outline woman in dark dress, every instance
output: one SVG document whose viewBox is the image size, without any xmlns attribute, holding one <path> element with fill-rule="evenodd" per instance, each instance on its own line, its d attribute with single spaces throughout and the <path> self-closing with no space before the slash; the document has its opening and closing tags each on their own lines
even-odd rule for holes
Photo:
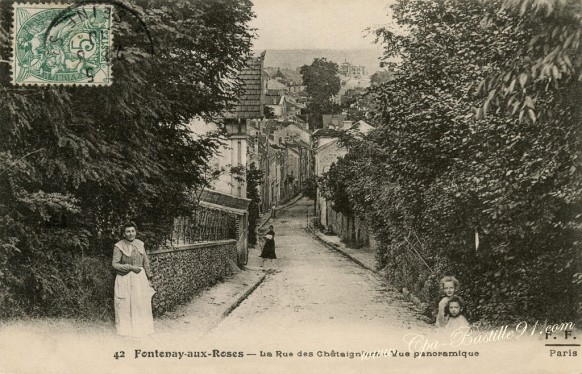
<svg viewBox="0 0 582 374">
<path fill-rule="evenodd" d="M 275 242 L 274 238 L 275 236 L 274 227 L 270 224 L 269 229 L 264 238 L 265 239 L 265 243 L 263 247 L 262 252 L 259 257 L 263 259 L 261 266 L 262 267 L 264 266 L 265 260 L 270 259 L 276 259 L 275 246 Z"/>
</svg>

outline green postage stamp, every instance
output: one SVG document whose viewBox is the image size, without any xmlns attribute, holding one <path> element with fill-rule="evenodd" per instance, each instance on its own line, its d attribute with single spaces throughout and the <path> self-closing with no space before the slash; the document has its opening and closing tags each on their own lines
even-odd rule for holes
<svg viewBox="0 0 582 374">
<path fill-rule="evenodd" d="M 112 85 L 111 61 L 110 55 L 112 44 L 112 6 L 104 3 L 75 5 L 54 3 L 15 3 L 13 7 L 12 72 L 12 83 L 16 85 Z"/>
</svg>

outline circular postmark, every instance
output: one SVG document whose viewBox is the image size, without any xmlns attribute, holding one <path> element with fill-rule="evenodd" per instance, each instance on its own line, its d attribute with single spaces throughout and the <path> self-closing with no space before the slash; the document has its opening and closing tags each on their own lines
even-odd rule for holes
<svg viewBox="0 0 582 374">
<path fill-rule="evenodd" d="M 62 10 L 58 16 L 54 19 L 49 26 L 45 35 L 45 41 L 53 28 L 66 21 L 71 17 L 75 15 L 79 8 L 90 6 L 94 7 L 104 4 L 111 6 L 113 11 L 112 16 L 113 21 L 117 23 L 127 23 L 128 28 L 134 32 L 143 34 L 146 38 L 148 43 L 149 54 L 153 56 L 155 52 L 154 44 L 152 36 L 148 27 L 137 10 L 132 8 L 120 1 L 116 0 L 80 0 L 79 3 L 73 4 Z M 109 57 L 112 60 L 119 59 L 123 59 L 122 54 L 124 47 L 121 43 L 117 42 L 115 47 L 111 49 Z"/>
</svg>

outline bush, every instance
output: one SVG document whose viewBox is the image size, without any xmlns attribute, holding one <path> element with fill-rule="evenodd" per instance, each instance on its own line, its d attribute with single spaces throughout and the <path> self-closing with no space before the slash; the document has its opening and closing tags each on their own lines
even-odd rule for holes
<svg viewBox="0 0 582 374">
<path fill-rule="evenodd" d="M 85 257 L 59 254 L 49 259 L 45 258 L 34 261 L 29 265 L 19 266 L 19 271 L 25 271 L 27 275 L 2 294 L 2 302 L 1 315 L 3 319 L 26 316 L 71 317 L 95 320 L 110 320 L 113 316 L 113 298 L 114 274 L 111 264 L 111 258 L 105 257 Z"/>
</svg>

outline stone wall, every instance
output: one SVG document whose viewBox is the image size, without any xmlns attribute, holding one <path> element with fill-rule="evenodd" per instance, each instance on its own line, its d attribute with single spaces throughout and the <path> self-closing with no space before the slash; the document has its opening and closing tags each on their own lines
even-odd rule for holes
<svg viewBox="0 0 582 374">
<path fill-rule="evenodd" d="M 376 248 L 377 243 L 370 234 L 366 222 L 358 217 L 349 217 L 341 213 L 335 211 L 331 206 L 331 204 L 327 204 L 326 208 L 327 210 L 328 228 L 345 242 L 356 245 L 368 246 L 372 248 Z"/>
<path fill-rule="evenodd" d="M 191 244 L 179 246 L 168 250 L 161 250 L 148 253 L 150 259 L 152 271 L 152 285 L 157 291 L 152 300 L 154 314 L 159 315 L 191 300 L 196 291 L 213 284 L 222 278 L 233 273 L 233 267 L 237 262 L 237 244 L 236 240 L 221 241 Z"/>
</svg>

